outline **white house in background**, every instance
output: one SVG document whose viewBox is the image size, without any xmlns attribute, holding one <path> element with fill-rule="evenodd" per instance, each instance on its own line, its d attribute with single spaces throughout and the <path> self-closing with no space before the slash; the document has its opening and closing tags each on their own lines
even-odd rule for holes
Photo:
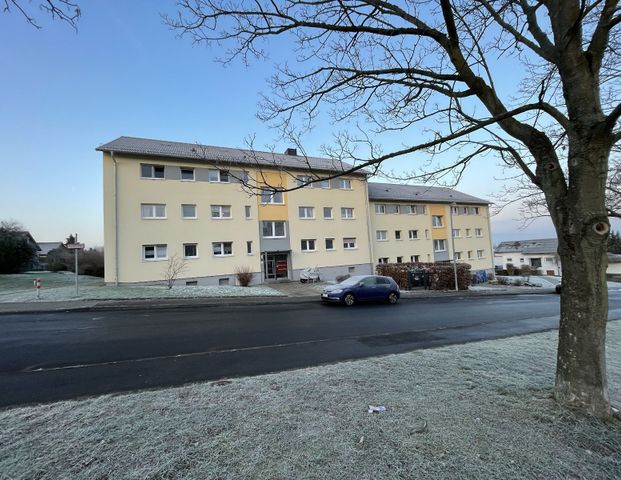
<svg viewBox="0 0 621 480">
<path fill-rule="evenodd" d="M 607 274 L 611 280 L 621 281 L 621 254 L 614 254 L 608 253 L 608 265 Z"/>
<path fill-rule="evenodd" d="M 551 239 L 540 239 L 502 242 L 495 248 L 494 255 L 494 266 L 503 270 L 507 270 L 507 264 L 511 264 L 518 269 L 524 265 L 528 265 L 534 269 L 540 269 L 543 274 L 548 275 L 561 275 L 561 264 L 559 255 L 557 254 L 558 240 L 553 238 Z"/>
</svg>

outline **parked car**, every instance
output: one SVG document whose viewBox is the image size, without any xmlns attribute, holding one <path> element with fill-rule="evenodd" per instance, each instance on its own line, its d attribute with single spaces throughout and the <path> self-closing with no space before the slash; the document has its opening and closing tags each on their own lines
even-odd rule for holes
<svg viewBox="0 0 621 480">
<path fill-rule="evenodd" d="M 337 284 L 325 287 L 322 292 L 321 297 L 323 302 L 342 303 L 350 307 L 358 302 L 371 301 L 386 301 L 391 304 L 396 304 L 400 297 L 400 291 L 398 286 L 392 278 L 383 276 L 371 275 L 366 276 L 353 276 Z"/>
</svg>

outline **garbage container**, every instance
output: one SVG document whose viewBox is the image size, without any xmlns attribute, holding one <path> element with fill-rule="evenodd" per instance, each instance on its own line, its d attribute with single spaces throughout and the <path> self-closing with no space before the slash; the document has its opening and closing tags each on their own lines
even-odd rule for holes
<svg viewBox="0 0 621 480">
<path fill-rule="evenodd" d="M 430 285 L 430 274 L 426 270 L 420 269 L 416 269 L 408 271 L 408 289 L 421 288 L 429 289 Z"/>
</svg>

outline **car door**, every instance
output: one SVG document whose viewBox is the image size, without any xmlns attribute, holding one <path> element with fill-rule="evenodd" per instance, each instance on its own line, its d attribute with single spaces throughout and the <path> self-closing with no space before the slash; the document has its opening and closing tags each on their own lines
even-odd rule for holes
<svg viewBox="0 0 621 480">
<path fill-rule="evenodd" d="M 357 289 L 356 296 L 358 300 L 363 301 L 373 300 L 377 298 L 377 288 L 376 283 L 374 277 L 365 277 L 359 282 Z"/>
<path fill-rule="evenodd" d="M 376 299 L 386 299 L 388 296 L 392 288 L 389 278 L 380 277 L 376 277 Z"/>
</svg>

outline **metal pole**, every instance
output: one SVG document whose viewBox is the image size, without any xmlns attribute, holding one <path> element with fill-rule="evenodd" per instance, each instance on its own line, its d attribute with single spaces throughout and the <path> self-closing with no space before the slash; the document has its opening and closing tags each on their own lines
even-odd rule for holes
<svg viewBox="0 0 621 480">
<path fill-rule="evenodd" d="M 454 277 L 455 285 L 455 290 L 457 291 L 459 290 L 458 285 L 458 280 L 456 260 L 455 245 L 454 239 L 453 224 L 453 207 L 457 204 L 453 203 L 449 206 L 450 210 L 450 216 L 449 214 L 450 222 L 450 230 L 453 260 Z"/>
<path fill-rule="evenodd" d="M 79 294 L 78 283 L 78 248 L 74 249 L 74 258 L 75 278 L 75 291 L 77 297 Z M 76 245 L 78 242 L 78 236 L 76 232 L 75 239 Z"/>
</svg>

